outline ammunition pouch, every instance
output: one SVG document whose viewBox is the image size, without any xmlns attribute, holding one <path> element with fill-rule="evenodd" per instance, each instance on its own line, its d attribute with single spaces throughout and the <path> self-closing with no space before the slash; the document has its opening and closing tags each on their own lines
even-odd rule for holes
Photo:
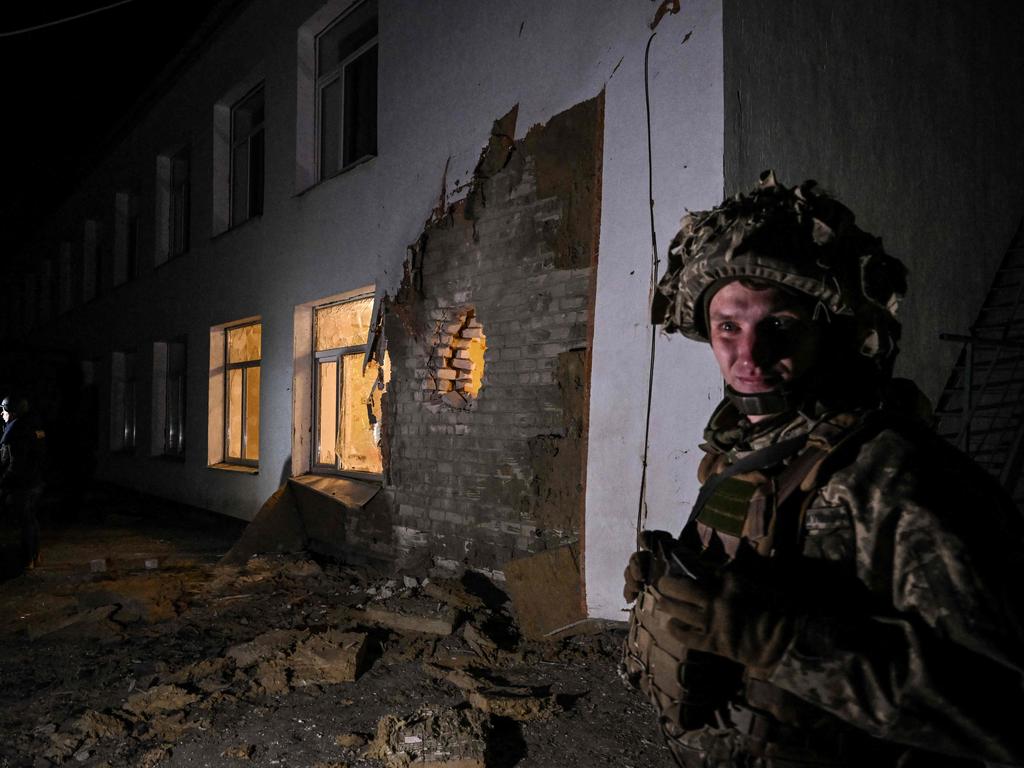
<svg viewBox="0 0 1024 768">
<path fill-rule="evenodd" d="M 663 733 L 668 739 L 682 731 L 692 730 L 716 723 L 741 684 L 742 666 L 708 653 L 688 650 L 667 633 L 665 612 L 657 610 L 661 595 L 654 586 L 648 585 L 640 594 L 631 612 L 628 634 L 624 644 L 622 664 L 623 677 L 632 685 L 640 689 L 657 709 Z"/>
</svg>

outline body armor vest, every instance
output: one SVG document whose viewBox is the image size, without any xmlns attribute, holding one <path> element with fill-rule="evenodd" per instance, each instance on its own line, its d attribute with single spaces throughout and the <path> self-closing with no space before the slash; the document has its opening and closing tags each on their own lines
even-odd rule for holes
<svg viewBox="0 0 1024 768">
<path fill-rule="evenodd" d="M 642 690 L 659 712 L 659 726 L 680 766 L 705 766 L 705 756 L 686 742 L 686 733 L 708 727 L 742 733 L 740 748 L 753 756 L 785 752 L 799 762 L 806 759 L 819 766 L 823 752 L 835 751 L 833 746 L 820 744 L 823 732 L 845 727 L 838 720 L 792 695 L 753 677 L 744 666 L 722 657 L 681 647 L 667 632 L 665 614 L 657 608 L 661 597 L 655 585 L 646 585 L 632 608 L 621 668 L 626 681 Z M 767 562 L 791 562 L 800 556 L 804 510 L 826 478 L 830 461 L 841 447 L 860 444 L 868 420 L 846 414 L 815 426 L 802 437 L 757 451 L 731 464 L 725 454 L 707 454 L 698 473 L 704 486 L 678 542 L 702 567 L 715 568 L 740 557 Z"/>
</svg>

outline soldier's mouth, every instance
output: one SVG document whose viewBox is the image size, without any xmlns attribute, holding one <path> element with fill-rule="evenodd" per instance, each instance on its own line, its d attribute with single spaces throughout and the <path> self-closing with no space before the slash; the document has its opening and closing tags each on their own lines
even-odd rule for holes
<svg viewBox="0 0 1024 768">
<path fill-rule="evenodd" d="M 782 383 L 782 379 L 778 377 L 737 377 L 734 389 L 744 394 L 754 394 L 772 391 Z"/>
</svg>

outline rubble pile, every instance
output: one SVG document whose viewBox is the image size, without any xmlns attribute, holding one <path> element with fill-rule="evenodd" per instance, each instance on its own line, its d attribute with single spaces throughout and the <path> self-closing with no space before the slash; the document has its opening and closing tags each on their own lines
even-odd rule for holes
<svg viewBox="0 0 1024 768">
<path fill-rule="evenodd" d="M 287 556 L 257 556 L 243 565 L 91 572 L 47 586 L 45 600 L 15 594 L 0 601 L 3 688 L 0 692 L 0 727 L 11 737 L 0 745 L 0 766 L 216 766 L 267 765 L 366 768 L 425 766 L 437 768 L 501 768 L 518 763 L 529 751 L 531 766 L 595 765 L 593 741 L 606 744 L 616 766 L 622 753 L 633 755 L 625 764 L 668 765 L 667 753 L 653 741 L 653 722 L 644 702 L 617 682 L 614 667 L 622 630 L 599 622 L 586 622 L 548 642 L 527 641 L 519 635 L 513 606 L 501 589 L 474 572 L 386 578 L 363 569 Z M 623 712 L 635 712 L 635 733 L 627 743 Z"/>
</svg>

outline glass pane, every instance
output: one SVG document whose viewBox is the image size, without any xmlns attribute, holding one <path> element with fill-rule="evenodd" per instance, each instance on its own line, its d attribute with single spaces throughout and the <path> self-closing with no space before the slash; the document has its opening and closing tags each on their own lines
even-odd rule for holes
<svg viewBox="0 0 1024 768">
<path fill-rule="evenodd" d="M 227 341 L 227 353 L 228 363 L 234 363 L 259 360 L 261 356 L 261 323 L 255 323 L 226 330 Z"/>
<path fill-rule="evenodd" d="M 368 401 L 379 423 L 379 400 L 372 396 L 377 392 L 374 388 L 377 376 L 377 367 L 375 363 L 368 365 L 364 376 L 362 369 L 363 355 L 359 353 L 344 356 L 343 362 L 341 443 L 339 449 L 341 456 L 341 468 L 346 469 L 378 473 L 382 471 L 381 454 L 375 436 L 380 432 L 370 423 Z"/>
<path fill-rule="evenodd" d="M 245 459 L 257 461 L 259 457 L 259 434 L 260 400 L 259 396 L 260 384 L 260 367 L 251 367 L 246 369 L 246 413 L 245 436 Z"/>
<path fill-rule="evenodd" d="M 318 363 L 317 388 L 317 452 L 316 463 L 336 466 L 336 445 L 338 437 L 337 423 L 338 405 L 337 380 L 337 362 L 332 360 Z"/>
<path fill-rule="evenodd" d="M 264 179 L 264 134 L 261 129 L 251 137 L 249 143 L 250 175 L 249 184 L 249 204 L 248 217 L 261 215 L 263 211 Z"/>
<path fill-rule="evenodd" d="M 243 100 L 237 104 L 232 113 L 232 143 L 236 143 L 245 138 L 257 127 L 261 126 L 264 120 L 264 98 L 263 89 L 259 88 Z"/>
<path fill-rule="evenodd" d="M 344 164 L 347 165 L 367 156 L 375 155 L 377 151 L 376 135 L 377 131 L 377 47 L 375 46 L 345 67 L 344 144 Z"/>
<path fill-rule="evenodd" d="M 373 297 L 320 307 L 315 310 L 315 351 L 321 351 L 356 346 L 364 346 L 367 341 L 373 308 Z"/>
<path fill-rule="evenodd" d="M 319 36 L 317 46 L 318 64 L 317 75 L 321 76 L 328 73 L 360 47 L 377 35 L 377 8 L 375 0 L 364 3 L 351 13 L 345 16 Z"/>
<path fill-rule="evenodd" d="M 339 171 L 341 156 L 341 98 L 342 80 L 338 78 L 323 87 L 321 92 L 320 115 L 321 146 L 320 151 L 320 174 L 323 179 Z"/>
<path fill-rule="evenodd" d="M 232 157 L 231 182 L 232 180 L 231 195 L 232 210 L 231 219 L 231 224 L 238 224 L 248 219 L 249 186 L 249 149 L 248 142 L 243 142 L 234 147 Z"/>
<path fill-rule="evenodd" d="M 227 397 L 227 457 L 237 459 L 242 458 L 242 391 L 243 369 L 229 369 L 228 374 Z"/>
</svg>

